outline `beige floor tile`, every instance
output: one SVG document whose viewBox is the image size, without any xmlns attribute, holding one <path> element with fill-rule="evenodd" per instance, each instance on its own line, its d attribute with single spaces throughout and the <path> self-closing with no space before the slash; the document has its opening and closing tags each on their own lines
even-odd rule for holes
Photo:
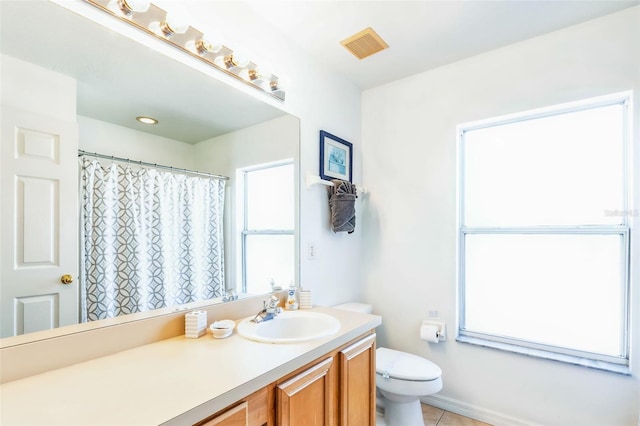
<svg viewBox="0 0 640 426">
<path fill-rule="evenodd" d="M 453 413 L 445 411 L 437 425 L 440 426 L 491 426 L 489 424 Z"/>
<path fill-rule="evenodd" d="M 425 404 L 421 404 L 422 412 L 425 424 L 425 426 L 436 426 L 443 415 L 444 414 L 444 410 Z"/>
</svg>

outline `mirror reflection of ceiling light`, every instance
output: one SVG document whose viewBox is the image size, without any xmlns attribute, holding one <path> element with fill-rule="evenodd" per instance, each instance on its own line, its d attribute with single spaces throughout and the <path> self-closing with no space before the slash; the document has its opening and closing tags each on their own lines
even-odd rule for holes
<svg viewBox="0 0 640 426">
<path fill-rule="evenodd" d="M 275 74 L 260 71 L 257 64 L 220 43 L 216 38 L 205 34 L 189 25 L 189 20 L 185 14 L 173 10 L 168 12 L 147 0 L 83 0 L 88 3 L 131 25 L 149 34 L 227 74 L 282 101 L 285 99 L 285 92 L 279 79 Z"/>
<path fill-rule="evenodd" d="M 158 124 L 159 121 L 156 119 L 151 117 L 145 116 L 140 116 L 136 117 L 136 120 L 141 123 L 151 125 Z"/>
</svg>

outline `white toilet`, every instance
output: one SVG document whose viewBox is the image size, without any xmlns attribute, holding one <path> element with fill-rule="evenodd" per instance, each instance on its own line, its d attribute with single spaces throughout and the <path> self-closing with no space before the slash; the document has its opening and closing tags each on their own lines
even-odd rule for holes
<svg viewBox="0 0 640 426">
<path fill-rule="evenodd" d="M 376 349 L 376 384 L 378 392 L 378 405 L 384 406 L 384 419 L 387 426 L 424 426 L 419 397 L 436 393 L 442 389 L 441 369 L 434 363 L 418 356 L 403 352 L 381 347 Z M 334 308 L 367 313 L 372 313 L 372 305 L 357 303 L 345 303 Z"/>
</svg>

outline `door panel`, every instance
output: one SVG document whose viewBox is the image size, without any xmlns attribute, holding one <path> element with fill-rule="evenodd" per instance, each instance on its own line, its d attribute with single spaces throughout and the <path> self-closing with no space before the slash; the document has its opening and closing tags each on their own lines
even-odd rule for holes
<svg viewBox="0 0 640 426">
<path fill-rule="evenodd" d="M 0 214 L 0 292 L 2 296 L 0 302 L 0 338 L 77 323 L 78 319 L 78 239 L 78 180 L 77 163 L 78 135 L 76 123 L 71 123 L 34 113 L 3 106 L 1 116 L 0 175 L 1 179 L 0 196 L 2 207 Z M 62 284 L 59 278 L 67 273 L 75 278 L 71 284 Z"/>
<path fill-rule="evenodd" d="M 17 249 L 16 254 L 16 268 L 26 268 L 45 265 L 54 266 L 59 263 L 59 254 L 58 209 L 56 204 L 59 199 L 59 181 L 55 179 L 49 179 L 15 176 L 16 186 L 15 190 L 16 198 L 16 221 L 14 225 L 15 239 Z"/>
</svg>

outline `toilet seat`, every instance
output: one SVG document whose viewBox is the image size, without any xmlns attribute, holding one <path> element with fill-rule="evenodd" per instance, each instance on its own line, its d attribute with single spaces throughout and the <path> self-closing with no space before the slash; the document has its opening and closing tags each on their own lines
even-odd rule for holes
<svg viewBox="0 0 640 426">
<path fill-rule="evenodd" d="M 441 369 L 435 364 L 428 360 L 418 356 L 400 351 L 381 347 L 376 350 L 376 374 L 384 378 L 408 381 L 430 381 L 437 380 L 441 377 L 442 373 Z"/>
</svg>

